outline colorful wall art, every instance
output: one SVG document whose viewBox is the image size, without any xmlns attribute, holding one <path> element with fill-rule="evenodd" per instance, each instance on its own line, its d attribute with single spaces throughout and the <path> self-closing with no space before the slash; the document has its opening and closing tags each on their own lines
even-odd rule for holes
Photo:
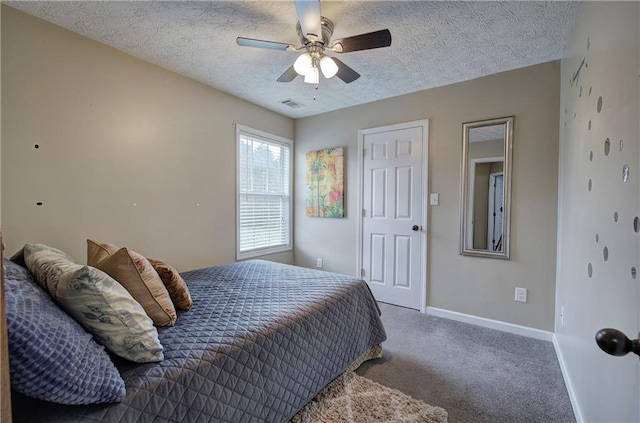
<svg viewBox="0 0 640 423">
<path fill-rule="evenodd" d="M 306 164 L 307 174 L 306 179 L 307 185 L 306 208 L 306 215 L 310 217 L 317 217 L 340 218 L 344 218 L 344 149 L 341 147 L 308 152 L 306 155 Z"/>
</svg>

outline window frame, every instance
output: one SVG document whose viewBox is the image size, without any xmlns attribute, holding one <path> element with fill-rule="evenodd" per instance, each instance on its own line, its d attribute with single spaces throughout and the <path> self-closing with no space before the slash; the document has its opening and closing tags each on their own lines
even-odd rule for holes
<svg viewBox="0 0 640 423">
<path fill-rule="evenodd" d="M 293 250 L 293 166 L 294 155 L 293 148 L 293 141 L 289 139 L 272 134 L 246 126 L 240 124 L 236 124 L 236 135 L 235 139 L 236 153 L 236 259 L 240 260 Z M 240 201 L 241 197 L 240 186 L 240 174 L 241 170 L 240 165 L 240 140 L 242 135 L 258 138 L 267 142 L 284 146 L 288 148 L 289 152 L 288 198 L 289 202 L 288 207 L 288 239 L 286 244 L 252 249 L 245 251 L 240 251 Z"/>
</svg>

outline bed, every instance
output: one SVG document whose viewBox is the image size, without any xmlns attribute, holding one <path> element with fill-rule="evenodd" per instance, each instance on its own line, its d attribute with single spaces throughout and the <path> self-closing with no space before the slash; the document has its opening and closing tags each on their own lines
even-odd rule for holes
<svg viewBox="0 0 640 423">
<path fill-rule="evenodd" d="M 193 308 L 186 312 L 179 312 L 176 326 L 157 328 L 164 351 L 164 360 L 158 363 L 137 364 L 113 357 L 113 361 L 126 385 L 126 395 L 120 403 L 92 405 L 62 405 L 13 394 L 14 421 L 31 422 L 139 422 L 162 421 L 191 422 L 286 422 L 325 386 L 353 363 L 379 353 L 379 346 L 386 338 L 378 307 L 366 283 L 353 277 L 259 260 L 243 262 L 206 268 L 182 273 L 193 298 Z"/>
</svg>

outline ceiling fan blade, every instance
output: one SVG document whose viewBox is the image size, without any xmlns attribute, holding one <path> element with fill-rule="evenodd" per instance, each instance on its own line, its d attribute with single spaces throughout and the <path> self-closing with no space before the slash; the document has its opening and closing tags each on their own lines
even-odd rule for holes
<svg viewBox="0 0 640 423">
<path fill-rule="evenodd" d="M 287 51 L 296 50 L 296 46 L 290 44 L 277 42 L 254 39 L 241 37 L 237 37 L 236 41 L 239 46 L 251 47 L 269 49 Z"/>
<path fill-rule="evenodd" d="M 337 70 L 336 76 L 342 80 L 346 83 L 350 83 L 354 81 L 360 77 L 360 74 L 345 64 L 341 61 L 334 57 L 331 57 L 338 67 L 338 72 Z"/>
<path fill-rule="evenodd" d="M 387 29 L 386 29 L 373 32 L 335 40 L 331 47 L 334 52 L 341 53 L 386 47 L 390 46 L 392 41 L 390 31 Z"/>
<path fill-rule="evenodd" d="M 290 82 L 294 80 L 298 75 L 293 66 L 292 64 L 277 80 L 279 82 Z"/>
<path fill-rule="evenodd" d="M 319 0 L 295 0 L 296 10 L 303 35 L 310 41 L 315 41 L 322 40 L 322 30 L 321 23 L 320 4 Z"/>
</svg>

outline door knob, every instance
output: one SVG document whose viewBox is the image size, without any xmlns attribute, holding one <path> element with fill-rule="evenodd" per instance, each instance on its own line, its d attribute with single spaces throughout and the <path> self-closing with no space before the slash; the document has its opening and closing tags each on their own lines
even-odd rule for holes
<svg viewBox="0 0 640 423">
<path fill-rule="evenodd" d="M 595 337 L 598 345 L 604 352 L 616 356 L 623 356 L 630 352 L 640 355 L 640 340 L 631 340 L 622 332 L 618 330 L 610 328 L 605 328 L 597 332 Z"/>
<path fill-rule="evenodd" d="M 413 225 L 412 229 L 413 231 L 417 231 L 421 228 L 417 225 Z"/>
</svg>

